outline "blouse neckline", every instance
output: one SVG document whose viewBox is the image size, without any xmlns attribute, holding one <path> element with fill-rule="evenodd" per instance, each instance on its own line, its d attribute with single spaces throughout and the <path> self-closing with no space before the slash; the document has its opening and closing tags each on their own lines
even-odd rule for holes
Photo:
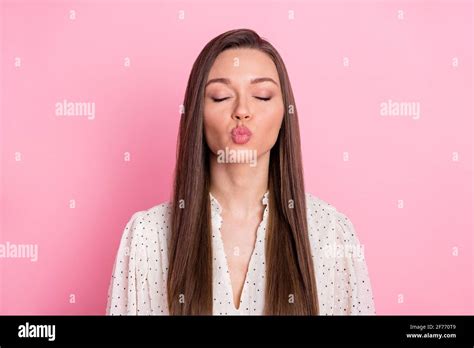
<svg viewBox="0 0 474 348">
<path fill-rule="evenodd" d="M 255 244 L 250 258 L 241 293 L 240 298 L 239 308 L 236 308 L 234 302 L 233 303 L 234 295 L 230 274 L 230 269 L 227 260 L 227 258 L 221 233 L 222 220 L 222 207 L 214 196 L 209 192 L 211 202 L 212 228 L 213 231 L 212 236 L 217 248 L 216 252 L 221 254 L 223 260 L 225 260 L 224 265 L 224 269 L 226 276 L 226 282 L 227 290 L 231 295 L 231 308 L 237 314 L 242 312 L 242 302 L 247 293 L 249 274 L 254 267 L 255 259 L 259 257 L 263 257 L 264 251 L 264 244 L 267 218 L 268 214 L 268 199 L 269 193 L 268 189 L 261 199 L 262 204 L 265 206 L 262 219 L 257 228 Z"/>
<path fill-rule="evenodd" d="M 220 215 L 221 212 L 222 214 L 222 207 L 218 201 L 212 194 L 210 191 L 209 193 L 211 205 L 211 212 L 214 214 Z M 263 196 L 261 200 L 262 204 L 265 206 L 266 206 L 264 213 L 267 210 L 269 198 L 269 190 L 267 190 Z"/>
</svg>

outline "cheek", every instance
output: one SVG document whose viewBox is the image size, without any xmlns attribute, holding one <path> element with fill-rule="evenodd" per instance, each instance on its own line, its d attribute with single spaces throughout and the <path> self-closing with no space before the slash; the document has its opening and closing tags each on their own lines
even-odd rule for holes
<svg viewBox="0 0 474 348">
<path fill-rule="evenodd" d="M 205 108 L 204 111 L 204 118 L 203 116 L 205 138 L 208 145 L 212 152 L 216 152 L 220 146 L 219 145 L 221 141 L 219 137 L 222 137 L 225 132 L 226 128 L 225 122 L 223 122 L 223 119 L 219 112 L 217 112 L 212 108 Z"/>
<path fill-rule="evenodd" d="M 262 132 L 261 133 L 266 135 L 264 139 L 266 144 L 271 146 L 275 143 L 279 133 L 283 119 L 284 109 L 283 103 L 278 103 L 280 104 L 273 105 L 265 110 L 265 117 L 260 118 L 261 123 L 259 128 Z"/>
</svg>

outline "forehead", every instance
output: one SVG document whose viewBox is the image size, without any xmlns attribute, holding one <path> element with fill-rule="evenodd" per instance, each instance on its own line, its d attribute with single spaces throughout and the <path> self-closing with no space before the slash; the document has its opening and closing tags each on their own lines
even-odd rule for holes
<svg viewBox="0 0 474 348">
<path fill-rule="evenodd" d="M 256 77 L 270 77 L 279 82 L 278 77 L 278 73 L 275 65 L 271 58 L 265 53 L 257 49 L 241 48 L 237 48 L 235 49 L 229 49 L 222 52 L 217 56 L 213 64 L 209 73 L 208 80 L 214 78 L 230 78 L 231 80 L 248 79 Z"/>
</svg>

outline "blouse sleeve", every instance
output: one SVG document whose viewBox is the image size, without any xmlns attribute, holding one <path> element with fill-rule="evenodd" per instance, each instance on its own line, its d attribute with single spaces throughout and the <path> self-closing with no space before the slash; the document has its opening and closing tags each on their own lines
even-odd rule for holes
<svg viewBox="0 0 474 348">
<path fill-rule="evenodd" d="M 106 315 L 130 315 L 149 314 L 151 310 L 151 302 L 149 298 L 149 291 L 147 278 L 148 266 L 147 248 L 145 244 L 146 240 L 143 227 L 145 212 L 136 212 L 128 222 L 122 235 L 119 247 L 113 268 L 108 294 Z"/>
<path fill-rule="evenodd" d="M 362 315 L 376 314 L 373 295 L 364 254 L 364 247 L 359 241 L 352 223 L 343 213 L 336 211 L 335 232 L 335 244 L 336 242 L 335 255 L 334 288 L 334 314 L 351 315 Z"/>
</svg>

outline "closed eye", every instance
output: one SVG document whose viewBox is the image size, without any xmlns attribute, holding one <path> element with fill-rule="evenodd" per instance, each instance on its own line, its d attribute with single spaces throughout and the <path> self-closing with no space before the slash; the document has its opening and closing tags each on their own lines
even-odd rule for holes
<svg viewBox="0 0 474 348">
<path fill-rule="evenodd" d="M 215 102 L 221 102 L 229 98 L 230 97 L 225 97 L 227 98 L 213 98 L 211 99 Z"/>
<path fill-rule="evenodd" d="M 228 97 L 224 98 L 210 98 L 215 102 L 221 102 L 230 98 Z M 256 99 L 264 101 L 268 101 L 272 98 L 270 97 L 255 97 Z"/>
</svg>

